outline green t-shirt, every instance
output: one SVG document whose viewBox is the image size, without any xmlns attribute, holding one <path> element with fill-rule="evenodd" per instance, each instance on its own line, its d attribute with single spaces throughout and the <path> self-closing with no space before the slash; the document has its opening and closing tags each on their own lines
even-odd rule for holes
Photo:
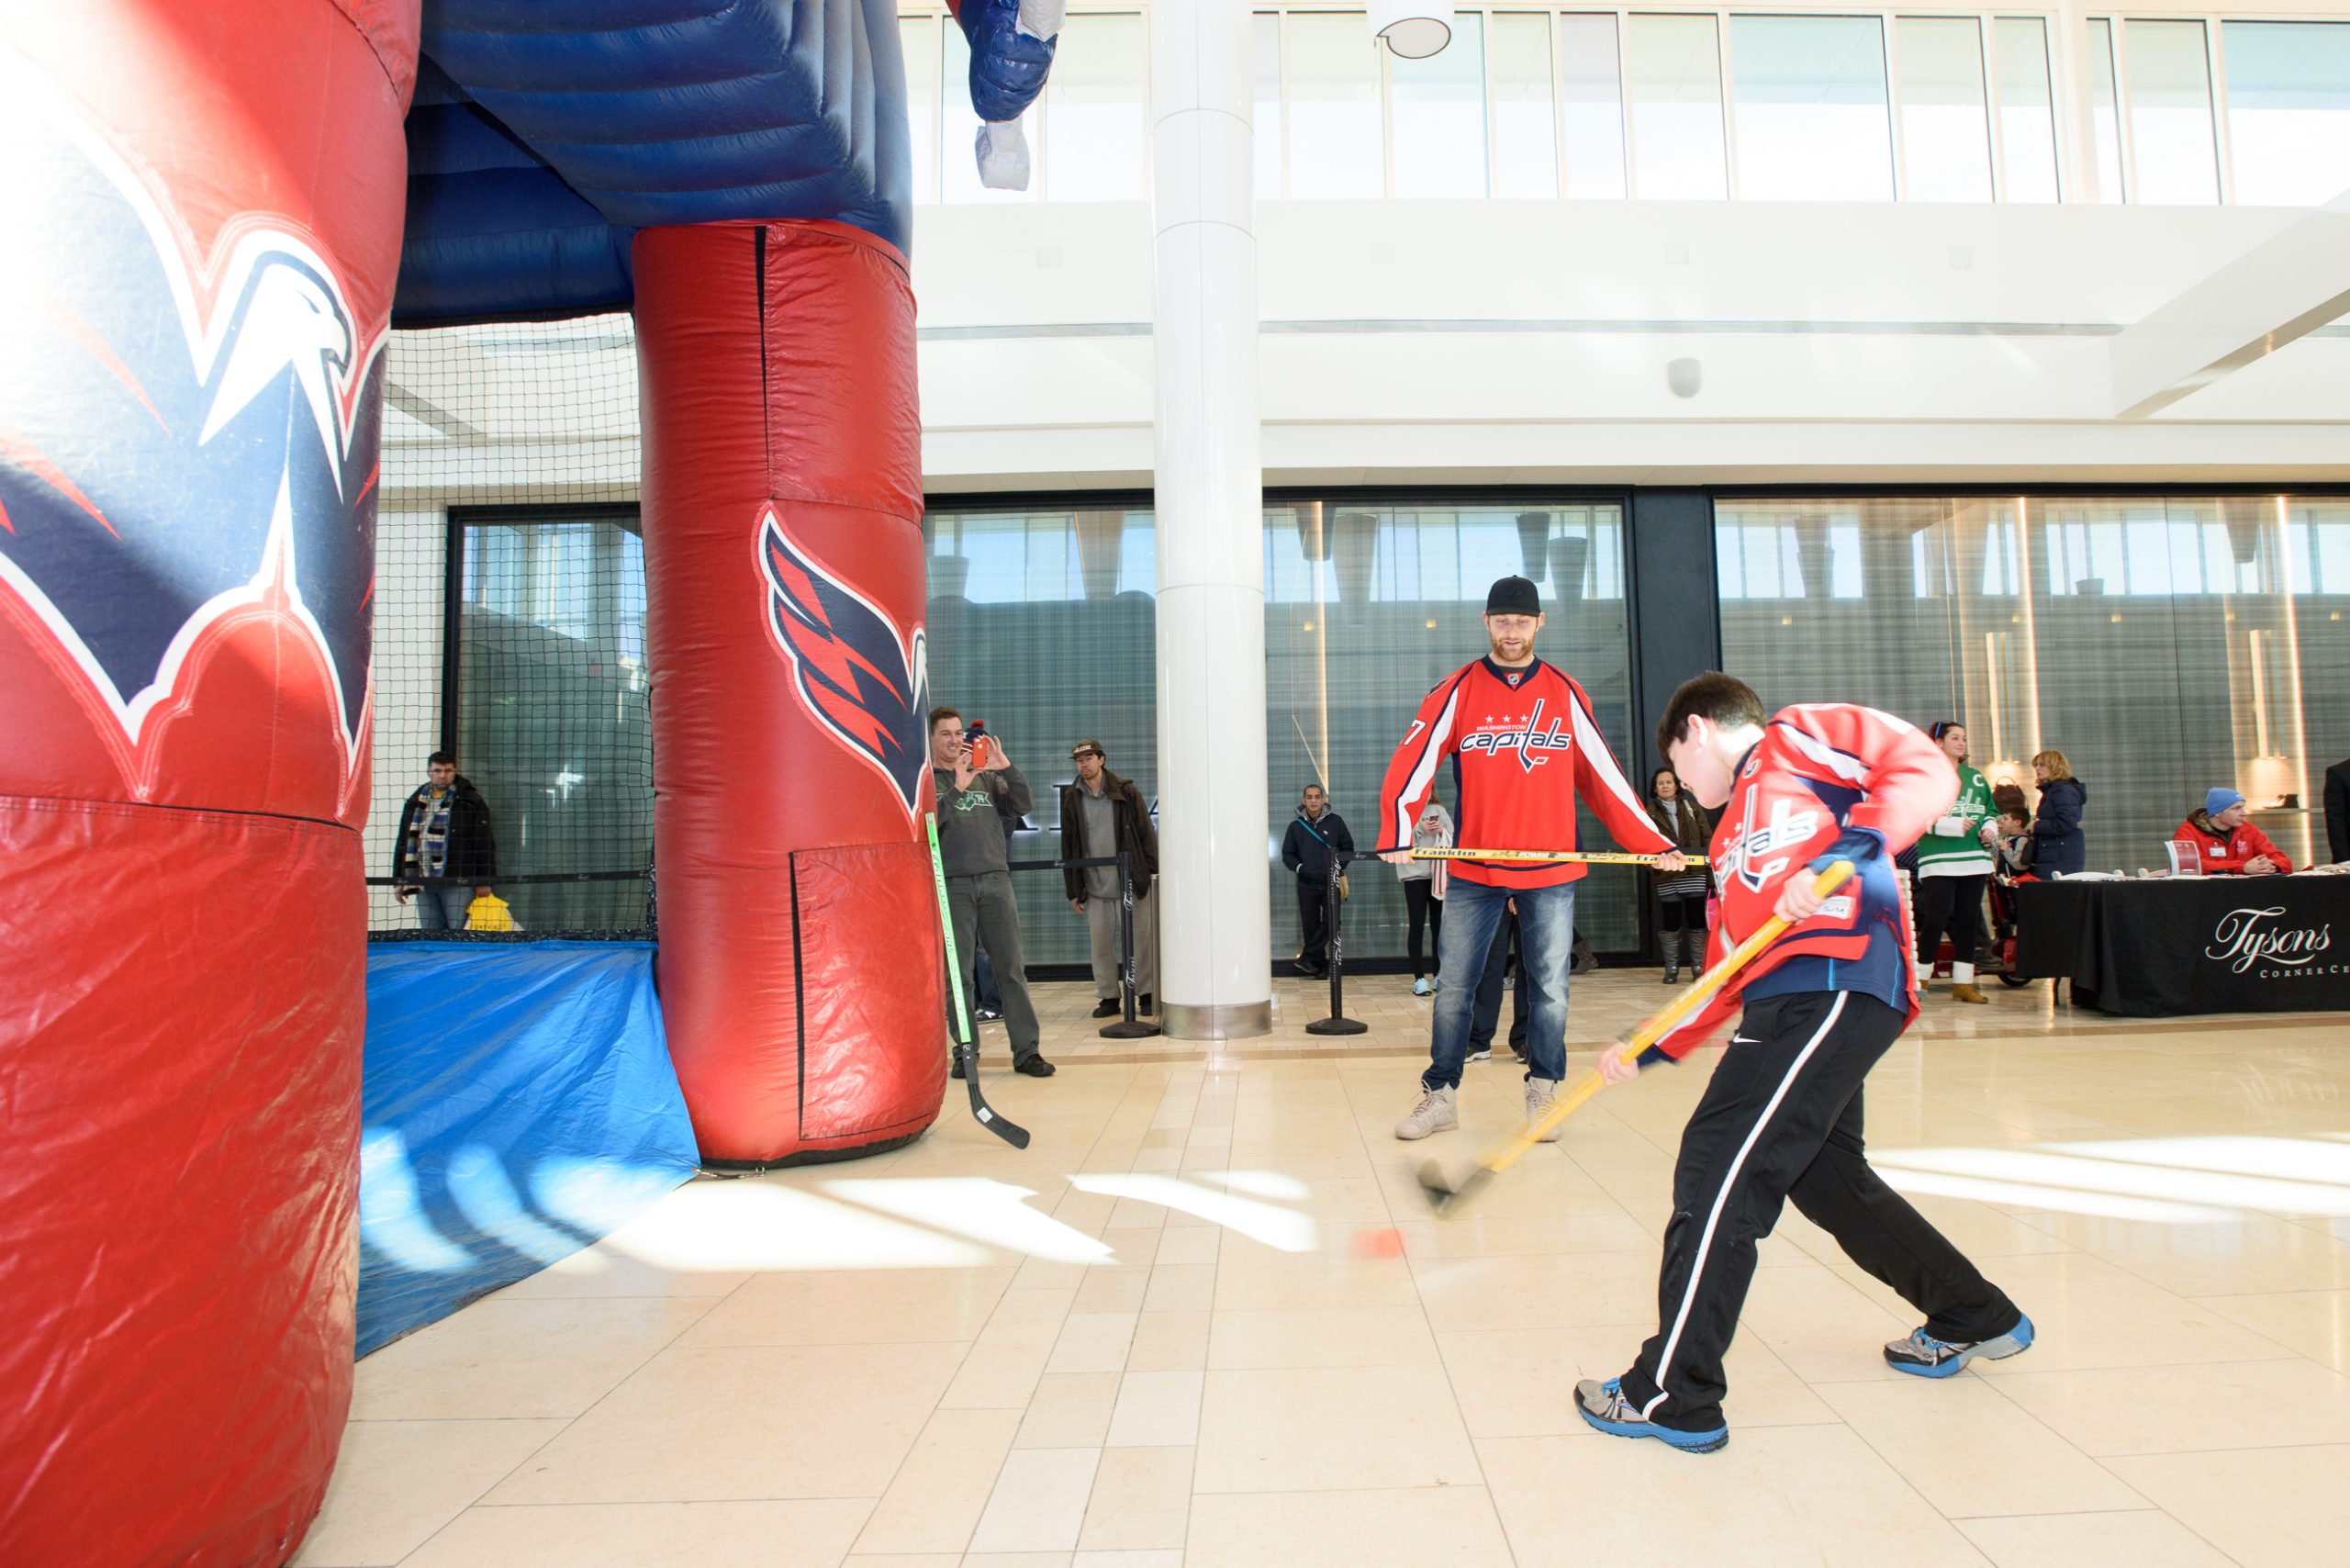
<svg viewBox="0 0 2350 1568">
<path fill-rule="evenodd" d="M 1977 836 L 1981 826 L 1996 813 L 1988 782 L 1980 771 L 1964 763 L 1957 765 L 1959 786 L 1958 796 L 1934 827 L 1955 825 L 1959 831 L 1945 834 L 1930 829 L 1918 843 L 1919 876 L 1988 876 L 1993 868 L 1993 856 Z"/>
</svg>

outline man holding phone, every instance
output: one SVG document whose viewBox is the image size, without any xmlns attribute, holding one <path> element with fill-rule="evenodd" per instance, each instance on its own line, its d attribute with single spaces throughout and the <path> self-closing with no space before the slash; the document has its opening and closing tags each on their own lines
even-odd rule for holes
<svg viewBox="0 0 2350 1568">
<path fill-rule="evenodd" d="M 1050 1077 L 1057 1070 L 1039 1053 L 1040 1027 L 1025 983 L 1021 934 L 1008 867 L 1007 842 L 1000 814 L 1025 815 L 1035 805 L 1029 785 L 992 734 L 979 747 L 968 743 L 959 712 L 943 705 L 930 711 L 929 725 L 940 845 L 957 956 L 966 997 L 975 996 L 978 946 L 984 945 L 994 970 L 1016 1071 L 1029 1076 Z"/>
</svg>

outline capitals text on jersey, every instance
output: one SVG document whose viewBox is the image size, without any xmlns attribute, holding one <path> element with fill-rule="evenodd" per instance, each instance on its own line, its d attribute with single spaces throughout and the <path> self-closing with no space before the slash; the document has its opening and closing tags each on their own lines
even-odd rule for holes
<svg viewBox="0 0 2350 1568">
<path fill-rule="evenodd" d="M 1482 724 L 1462 734 L 1459 746 L 1460 752 L 1515 753 L 1521 767 L 1528 772 L 1549 760 L 1548 753 L 1572 753 L 1574 744 L 1572 734 L 1564 731 L 1565 718 L 1553 716 L 1545 729 L 1542 722 L 1546 701 L 1536 700 L 1531 714 L 1522 720 L 1505 718 L 1497 722 L 1489 718 Z"/>
</svg>

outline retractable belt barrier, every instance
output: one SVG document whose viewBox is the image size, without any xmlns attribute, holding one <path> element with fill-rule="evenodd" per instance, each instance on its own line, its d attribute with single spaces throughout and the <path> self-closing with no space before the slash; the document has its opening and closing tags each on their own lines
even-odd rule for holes
<svg viewBox="0 0 2350 1568">
<path fill-rule="evenodd" d="M 1343 943 L 1340 928 L 1342 903 L 1340 883 L 1346 866 L 1358 859 L 1375 859 L 1377 855 L 1357 851 L 1333 850 L 1326 890 L 1327 938 L 1327 962 L 1330 988 L 1330 1012 L 1327 1016 L 1308 1022 L 1304 1027 L 1309 1034 L 1350 1036 L 1368 1032 L 1368 1023 L 1346 1017 L 1343 1011 Z"/>
<path fill-rule="evenodd" d="M 1102 1037 L 1122 1039 L 1148 1037 L 1161 1034 L 1160 1026 L 1139 1020 L 1136 1014 L 1136 980 L 1133 925 L 1135 898 L 1129 854 L 1122 851 L 1113 857 L 1075 857 L 1049 860 L 1008 861 L 1008 871 L 1081 869 L 1108 867 L 1116 867 L 1121 889 L 1120 935 L 1120 967 L 1123 1018 L 1098 1030 Z"/>
</svg>

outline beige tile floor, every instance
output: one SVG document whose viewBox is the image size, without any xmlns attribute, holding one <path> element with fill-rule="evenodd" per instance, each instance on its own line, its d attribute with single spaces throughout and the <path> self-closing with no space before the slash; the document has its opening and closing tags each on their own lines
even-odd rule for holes
<svg viewBox="0 0 2350 1568">
<path fill-rule="evenodd" d="M 1427 1004 L 1392 977 L 1348 988 L 1362 1036 L 1307 1036 L 1327 991 L 1284 981 L 1273 1036 L 1220 1047 L 1095 1037 L 1086 986 L 1039 988 L 1054 1080 L 988 1074 L 990 1099 L 1036 1137 L 1020 1154 L 977 1128 L 956 1095 L 928 1137 L 878 1159 L 684 1187 L 619 1235 L 363 1361 L 341 1466 L 301 1562 L 307 1568 L 764 1564 L 797 1568 L 1353 1568 L 1372 1564 L 2064 1565 L 2317 1564 L 2350 1556 L 2350 1017 L 2134 1022 L 2072 1015 L 2039 986 L 1963 1010 L 1940 998 L 1870 1081 L 1871 1136 L 1882 1167 L 2030 1310 L 2042 1337 L 2031 1354 L 1932 1384 L 1887 1372 L 1876 1346 L 1910 1327 L 1909 1312 L 1796 1216 L 1767 1242 L 1731 1357 L 1730 1446 L 1702 1459 L 1590 1434 L 1570 1408 L 1574 1379 L 1618 1372 L 1646 1329 L 1677 1132 L 1709 1069 L 1702 1062 L 1607 1093 L 1460 1216 L 1432 1219 L 1413 1174 L 1431 1152 L 1463 1165 L 1517 1110 L 1514 1068 L 1472 1068 L 1462 1132 L 1411 1147 L 1391 1138 L 1425 1050 Z M 1650 976 L 1611 971 L 1576 984 L 1572 1036 L 1587 1049 L 1669 995 Z"/>
</svg>

